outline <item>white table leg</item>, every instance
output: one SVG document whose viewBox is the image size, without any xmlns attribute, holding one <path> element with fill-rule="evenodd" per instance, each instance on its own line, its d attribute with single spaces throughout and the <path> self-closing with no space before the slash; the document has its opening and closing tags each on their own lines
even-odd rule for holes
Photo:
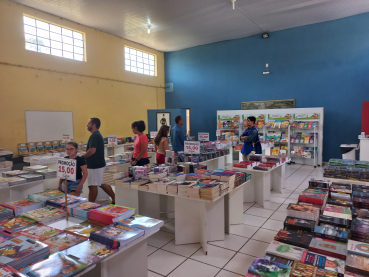
<svg viewBox="0 0 369 277">
<path fill-rule="evenodd" d="M 160 216 L 160 194 L 156 194 L 143 191 L 138 191 L 139 210 L 141 215 L 142 215 L 158 219 Z"/>
<path fill-rule="evenodd" d="M 264 201 L 269 200 L 270 198 L 270 186 L 271 176 L 270 172 L 267 172 L 263 171 L 257 172 L 253 171 L 252 174 L 251 182 L 250 183 L 254 182 L 254 201 L 258 204 L 264 207 Z M 248 192 L 249 186 L 244 185 L 244 197 L 246 202 L 251 197 L 248 197 L 249 191 Z"/>
<path fill-rule="evenodd" d="M 244 202 L 255 202 L 255 175 L 256 174 L 252 173 L 252 177 L 250 181 L 243 186 L 243 196 Z"/>
<path fill-rule="evenodd" d="M 271 176 L 271 183 L 272 187 L 271 187 L 273 191 L 281 193 L 282 191 L 283 185 L 284 187 L 285 164 L 284 164 L 280 166 L 273 170 L 272 169 Z"/>
<path fill-rule="evenodd" d="M 208 253 L 208 246 L 207 242 L 209 241 L 208 230 L 209 224 L 208 226 L 207 214 L 207 210 L 205 207 L 205 205 L 201 205 L 201 207 L 199 210 L 199 221 L 200 233 L 199 231 L 200 237 L 200 243 L 205 254 L 206 256 Z"/>
<path fill-rule="evenodd" d="M 225 158 L 224 156 L 220 156 L 219 158 L 218 156 L 218 166 L 217 168 L 221 169 L 225 169 Z"/>
<path fill-rule="evenodd" d="M 135 213 L 140 214 L 139 203 L 139 197 L 138 190 L 131 189 L 116 185 L 115 188 L 116 200 L 116 204 L 119 205 L 128 207 L 135 208 Z"/>
<path fill-rule="evenodd" d="M 228 194 L 226 196 L 229 200 L 228 199 L 229 209 L 229 224 L 243 224 L 243 201 L 244 197 L 242 188 L 236 188 L 236 189 L 232 191 Z"/>
</svg>

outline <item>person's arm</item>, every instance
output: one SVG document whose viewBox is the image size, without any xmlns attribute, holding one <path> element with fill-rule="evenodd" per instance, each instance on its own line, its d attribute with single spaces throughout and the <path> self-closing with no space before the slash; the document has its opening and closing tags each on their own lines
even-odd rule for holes
<svg viewBox="0 0 369 277">
<path fill-rule="evenodd" d="M 98 137 L 96 137 L 96 134 L 92 134 L 90 138 L 89 144 L 89 148 L 87 152 L 83 155 L 83 158 L 88 158 L 95 154 L 97 148 L 99 143 Z"/>
<path fill-rule="evenodd" d="M 89 148 L 89 150 L 83 155 L 83 159 L 84 157 L 85 159 L 90 157 L 95 154 L 96 150 L 96 148 Z"/>
<path fill-rule="evenodd" d="M 183 130 L 178 130 L 177 133 L 178 138 L 181 144 L 184 145 L 185 136 L 182 131 Z"/>
<path fill-rule="evenodd" d="M 82 165 L 84 166 L 81 166 L 82 174 L 83 174 L 80 184 L 77 186 L 76 191 L 77 193 L 81 193 L 81 192 L 83 188 L 83 186 L 87 178 L 88 174 L 87 166 L 86 165 Z"/>
<path fill-rule="evenodd" d="M 62 191 L 62 184 L 64 179 L 60 178 L 59 180 L 59 184 L 58 189 L 60 191 Z"/>
<path fill-rule="evenodd" d="M 132 165 L 136 165 L 138 161 L 142 158 L 147 150 L 148 144 L 148 142 L 144 142 L 142 143 L 141 144 L 141 150 L 139 154 L 135 159 L 136 159 L 135 161 L 131 162 Z"/>
<path fill-rule="evenodd" d="M 246 136 L 245 142 L 250 142 L 254 141 L 257 136 L 257 132 L 256 130 L 252 130 L 249 136 L 247 138 Z"/>
<path fill-rule="evenodd" d="M 242 142 L 243 141 L 248 137 L 244 134 L 246 134 L 246 130 L 245 130 L 240 138 Z"/>
<path fill-rule="evenodd" d="M 164 152 L 166 150 L 170 150 L 169 146 L 169 142 L 168 138 L 163 141 L 164 145 Z"/>
</svg>

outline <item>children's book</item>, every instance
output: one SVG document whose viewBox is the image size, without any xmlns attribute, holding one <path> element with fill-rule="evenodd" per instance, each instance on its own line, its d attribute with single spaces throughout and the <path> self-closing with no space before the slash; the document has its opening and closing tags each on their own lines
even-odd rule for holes
<svg viewBox="0 0 369 277">
<path fill-rule="evenodd" d="M 93 209 L 96 209 L 102 207 L 100 204 L 91 202 L 85 202 L 81 203 L 75 204 L 71 206 L 68 206 L 68 215 L 69 213 L 72 217 L 76 217 L 81 219 L 85 219 L 85 220 L 89 219 L 89 211 Z"/>
<path fill-rule="evenodd" d="M 162 227 L 164 223 L 162 220 L 160 220 L 140 215 L 136 214 L 130 217 L 123 220 L 121 220 L 117 221 L 118 224 L 132 228 L 139 229 L 145 231 L 145 234 L 147 234 Z"/>
<path fill-rule="evenodd" d="M 19 143 L 18 146 L 18 153 L 22 155 L 26 155 L 29 154 L 28 148 L 26 143 Z"/>
<path fill-rule="evenodd" d="M 273 262 L 267 259 L 257 258 L 256 258 L 251 265 L 248 270 L 249 273 L 262 277 L 289 277 L 290 275 L 291 267 L 287 265 L 275 262 Z"/>
<path fill-rule="evenodd" d="M 53 149 L 51 141 L 45 141 L 44 144 L 46 152 L 47 151 L 51 151 Z"/>
<path fill-rule="evenodd" d="M 18 216 L 13 218 L 1 221 L 0 222 L 0 226 L 4 227 L 12 231 L 16 231 L 16 232 L 20 230 L 28 227 L 32 225 L 36 225 L 37 223 L 38 222 L 34 220 L 23 216 Z"/>
<path fill-rule="evenodd" d="M 87 238 L 89 238 L 91 232 L 98 230 L 99 230 L 107 225 L 105 224 L 94 221 L 86 220 L 76 225 L 70 226 L 72 227 L 65 228 L 65 232 L 75 235 Z"/>
<path fill-rule="evenodd" d="M 52 149 L 55 150 L 60 150 L 60 144 L 58 140 L 54 140 L 53 142 L 52 140 Z"/>
<path fill-rule="evenodd" d="M 75 245 L 85 241 L 87 238 L 74 235 L 63 232 L 57 235 L 43 241 L 45 244 L 49 245 L 50 249 L 50 253 L 52 254 L 56 252 L 61 251 Z"/>
<path fill-rule="evenodd" d="M 39 153 L 44 153 L 45 151 L 45 147 L 43 142 L 36 142 L 36 146 L 38 154 Z"/>
<path fill-rule="evenodd" d="M 22 235 L 38 241 L 43 241 L 49 238 L 59 234 L 63 232 L 63 231 L 52 227 L 41 224 L 37 224 L 29 227 L 19 231 L 17 232 Z"/>
<path fill-rule="evenodd" d="M 101 222 L 106 224 L 110 224 L 133 215 L 135 210 L 136 209 L 110 204 L 112 205 L 110 205 L 93 210 L 90 211 L 89 214 L 90 219 L 96 221 Z"/>
<path fill-rule="evenodd" d="M 37 152 L 37 150 L 36 143 L 32 142 L 28 142 L 30 143 L 27 143 L 28 150 L 30 154 L 36 154 Z"/>
<path fill-rule="evenodd" d="M 343 260 L 327 256 L 323 256 L 318 254 L 306 251 L 305 251 L 301 260 L 301 263 L 312 265 L 317 267 L 321 269 L 324 269 L 328 271 L 337 273 L 337 277 L 343 277 L 345 273 L 345 261 Z"/>
<path fill-rule="evenodd" d="M 13 231 L 8 230 L 4 228 L 5 229 L 0 229 L 0 243 L 7 241 L 19 236 L 19 234 Z"/>
</svg>

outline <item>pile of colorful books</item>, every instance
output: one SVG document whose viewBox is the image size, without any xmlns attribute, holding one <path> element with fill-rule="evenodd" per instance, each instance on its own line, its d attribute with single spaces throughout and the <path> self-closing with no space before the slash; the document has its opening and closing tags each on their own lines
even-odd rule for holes
<svg viewBox="0 0 369 277">
<path fill-rule="evenodd" d="M 29 211 L 27 212 L 22 213 L 23 216 L 33 219 L 43 224 L 46 224 L 60 219 L 65 217 L 65 211 L 64 211 L 60 209 L 49 206 L 46 206 L 46 207 Z"/>
<path fill-rule="evenodd" d="M 46 190 L 46 191 L 38 193 L 30 194 L 28 195 L 28 199 L 35 202 L 39 202 L 44 203 L 48 200 L 52 199 L 57 198 L 64 195 L 64 193 L 58 190 Z"/>
<path fill-rule="evenodd" d="M 125 218 L 132 216 L 134 213 L 135 209 L 111 204 L 112 205 L 105 206 L 100 208 L 94 209 L 89 212 L 89 219 L 95 221 L 96 221 L 107 224 L 111 224 Z"/>
<path fill-rule="evenodd" d="M 20 215 L 23 213 L 37 209 L 42 208 L 42 204 L 40 203 L 34 202 L 27 199 L 25 199 L 23 200 L 15 201 L 2 203 L 1 206 L 11 209 L 14 213 L 14 216 Z"/>
<path fill-rule="evenodd" d="M 12 211 L 11 209 L 1 206 L 0 207 L 0 221 L 2 221 L 13 217 L 14 215 L 13 209 Z"/>
<path fill-rule="evenodd" d="M 65 208 L 65 195 L 57 197 L 50 199 L 48 199 L 45 204 L 56 208 L 63 209 Z M 67 204 L 68 206 L 73 205 L 78 203 L 87 202 L 87 198 L 80 197 L 71 195 L 67 195 Z"/>
<path fill-rule="evenodd" d="M 83 203 L 78 203 L 67 207 L 68 214 L 72 217 L 78 218 L 82 220 L 88 220 L 89 218 L 89 211 L 95 209 L 102 207 L 100 204 L 91 202 L 81 202 Z"/>
</svg>

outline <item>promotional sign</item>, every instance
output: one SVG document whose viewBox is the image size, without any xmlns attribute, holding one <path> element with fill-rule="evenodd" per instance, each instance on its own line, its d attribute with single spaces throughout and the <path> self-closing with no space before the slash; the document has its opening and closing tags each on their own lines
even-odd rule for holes
<svg viewBox="0 0 369 277">
<path fill-rule="evenodd" d="M 240 116 L 238 115 L 218 115 L 218 120 L 221 121 L 237 120 L 241 119 L 240 118 Z"/>
<path fill-rule="evenodd" d="M 216 130 L 216 135 L 217 137 L 220 136 L 220 130 Z"/>
<path fill-rule="evenodd" d="M 118 145 L 117 136 L 108 136 L 108 145 L 110 145 L 114 146 Z"/>
<path fill-rule="evenodd" d="M 157 136 L 158 132 L 154 131 L 153 131 L 151 132 L 150 133 L 150 138 L 153 139 Z"/>
<path fill-rule="evenodd" d="M 184 153 L 187 154 L 200 154 L 200 141 L 184 141 Z"/>
<path fill-rule="evenodd" d="M 68 134 L 63 134 L 63 140 L 66 140 L 67 142 L 71 140 L 72 140 L 70 135 Z"/>
<path fill-rule="evenodd" d="M 268 119 L 283 120 L 283 119 L 288 120 L 292 119 L 292 115 L 290 114 L 268 114 Z"/>
<path fill-rule="evenodd" d="M 263 114 L 258 114 L 260 115 L 254 114 L 244 114 L 246 115 L 242 115 L 242 119 L 244 120 L 248 120 L 246 119 L 250 116 L 254 116 L 256 119 L 257 120 L 265 120 L 265 115 Z"/>
<path fill-rule="evenodd" d="M 320 115 L 316 113 L 303 113 L 299 114 L 294 114 L 294 119 L 302 119 L 300 120 L 307 119 L 319 119 L 320 117 Z"/>
<path fill-rule="evenodd" d="M 70 159 L 60 158 L 58 160 L 57 177 L 60 178 L 66 179 L 72 181 L 76 181 L 76 169 L 77 161 L 74 159 Z"/>
<path fill-rule="evenodd" d="M 209 133 L 200 133 L 199 131 L 198 136 L 198 140 L 201 141 L 209 141 Z"/>
</svg>

